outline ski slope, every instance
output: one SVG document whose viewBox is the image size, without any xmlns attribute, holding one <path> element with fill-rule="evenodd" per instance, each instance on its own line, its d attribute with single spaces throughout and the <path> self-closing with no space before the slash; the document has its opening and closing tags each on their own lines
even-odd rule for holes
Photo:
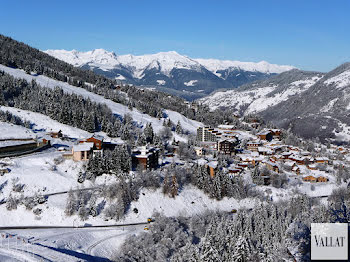
<svg viewBox="0 0 350 262">
<path fill-rule="evenodd" d="M 131 110 L 126 106 L 119 103 L 114 102 L 101 96 L 88 91 L 82 88 L 73 86 L 65 82 L 58 81 L 42 75 L 36 76 L 31 75 L 20 69 L 15 69 L 0 65 L 0 70 L 1 70 L 17 78 L 22 78 L 28 81 L 35 80 L 39 84 L 44 87 L 52 88 L 57 87 L 62 88 L 65 92 L 70 93 L 74 93 L 95 102 L 105 104 L 109 107 L 114 114 L 117 114 L 122 116 L 128 113 L 132 116 L 133 120 L 144 126 L 148 123 L 152 123 L 153 128 L 155 132 L 159 132 L 162 128 L 163 120 L 159 120 L 146 114 L 141 113 L 140 111 L 135 108 Z M 198 127 L 202 125 L 200 122 L 189 119 L 178 113 L 170 110 L 165 110 L 165 112 L 174 123 L 180 122 L 183 129 L 188 131 L 194 133 Z"/>
<path fill-rule="evenodd" d="M 0 106 L 0 111 L 7 111 L 20 118 L 24 121 L 29 121 L 34 124 L 33 129 L 40 133 L 39 129 L 40 130 L 46 132 L 57 132 L 61 130 L 63 134 L 72 138 L 86 138 L 92 136 L 92 134 L 84 130 L 67 125 L 58 122 L 58 121 L 54 120 L 49 117 L 42 114 L 16 108 L 12 107 Z M 28 130 L 21 132 L 22 129 L 26 129 L 24 127 L 16 126 L 16 128 L 13 128 L 13 132 L 10 133 L 10 130 L 5 133 L 9 137 L 14 136 L 21 137 L 22 133 L 26 133 L 27 132 L 32 133 L 32 131 Z M 1 133 L 0 137 L 5 136 Z M 6 124 L 5 122 L 1 125 Z"/>
<path fill-rule="evenodd" d="M 31 130 L 21 126 L 15 125 L 10 123 L 2 122 L 0 120 L 0 131 L 1 129 L 0 135 L 0 139 L 7 139 L 30 138 L 34 138 L 35 136 L 35 134 Z M 0 110 L 2 110 L 2 108 L 0 105 Z"/>
</svg>

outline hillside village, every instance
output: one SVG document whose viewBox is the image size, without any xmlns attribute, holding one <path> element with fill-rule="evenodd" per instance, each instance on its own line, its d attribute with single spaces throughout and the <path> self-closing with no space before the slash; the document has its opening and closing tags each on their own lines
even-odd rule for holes
<svg viewBox="0 0 350 262">
<path fill-rule="evenodd" d="M 200 142 L 201 147 L 196 148 L 197 155 L 203 156 L 210 155 L 215 152 L 233 157 L 233 163 L 229 166 L 224 168 L 229 174 L 240 175 L 245 171 L 257 167 L 264 167 L 272 173 L 277 174 L 287 172 L 290 178 L 296 176 L 301 178 L 305 182 L 328 182 L 330 178 L 329 174 L 333 161 L 321 153 L 321 148 L 316 148 L 312 153 L 295 146 L 283 144 L 281 140 L 283 135 L 280 129 L 263 129 L 254 136 L 249 132 L 238 130 L 233 126 L 227 125 L 220 125 L 216 128 L 202 127 L 198 128 L 197 134 L 197 138 Z M 206 160 L 211 175 L 214 176 L 217 168 L 217 162 L 209 157 Z M 344 155 L 348 152 L 342 147 L 333 147 L 333 152 L 338 151 Z M 264 178 L 264 185 L 270 184 L 270 175 L 261 174 Z M 333 160 L 336 160 L 337 154 L 333 154 Z"/>
<path fill-rule="evenodd" d="M 319 144 L 312 148 L 312 152 L 299 147 L 283 143 L 283 130 L 262 128 L 253 121 L 245 124 L 251 126 L 251 131 L 237 129 L 234 125 L 223 124 L 213 128 L 206 126 L 198 127 L 196 137 L 196 143 L 190 147 L 196 154 L 196 160 L 187 160 L 190 162 L 206 166 L 211 177 L 220 169 L 229 176 L 249 176 L 249 172 L 255 173 L 251 176 L 261 176 L 261 185 L 271 185 L 271 177 L 287 175 L 288 180 L 298 180 L 304 183 L 323 183 L 334 182 L 334 166 L 344 167 L 344 162 L 339 162 L 339 155 L 344 159 L 349 158 L 349 152 L 345 147 L 332 145 L 329 149 Z M 33 139 L 29 138 L 3 139 L 0 143 L 0 153 L 4 157 L 34 153 L 33 149 L 39 147 L 35 150 L 43 150 L 51 146 L 50 139 L 61 139 L 62 144 L 58 146 L 54 144 L 55 148 L 62 153 L 62 157 L 67 160 L 80 161 L 88 161 L 97 156 L 102 157 L 106 150 L 113 151 L 120 142 L 114 142 L 110 139 L 98 134 L 78 140 L 68 137 L 60 131 L 46 133 L 42 138 Z M 131 166 L 131 170 L 154 170 L 166 164 L 182 160 L 179 154 L 179 142 L 174 138 L 167 149 L 157 147 L 145 144 L 128 148 Z M 218 164 L 218 157 L 226 158 L 226 165 Z M 67 144 L 63 141 L 75 141 Z M 27 147 L 27 152 L 23 149 Z"/>
</svg>

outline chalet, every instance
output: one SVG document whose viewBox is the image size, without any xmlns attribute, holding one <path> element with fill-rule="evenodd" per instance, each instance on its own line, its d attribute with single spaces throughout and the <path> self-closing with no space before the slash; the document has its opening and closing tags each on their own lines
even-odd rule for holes
<svg viewBox="0 0 350 262">
<path fill-rule="evenodd" d="M 90 156 L 91 156 L 94 145 L 94 143 L 90 142 L 87 142 L 83 143 L 79 143 L 78 145 L 74 145 L 72 149 L 72 157 L 74 161 L 85 161 L 89 160 Z"/>
<path fill-rule="evenodd" d="M 205 150 L 205 149 L 210 151 L 212 150 L 216 150 L 217 144 L 216 142 L 202 142 L 200 143 L 204 150 Z"/>
<path fill-rule="evenodd" d="M 315 164 L 311 164 L 307 166 L 308 169 L 313 170 L 317 170 L 317 168 Z"/>
<path fill-rule="evenodd" d="M 272 150 L 266 147 L 263 147 L 259 146 L 257 151 L 258 151 L 260 155 L 271 155 L 274 153 L 271 151 Z"/>
<path fill-rule="evenodd" d="M 234 166 L 233 167 L 229 167 L 228 170 L 229 173 L 231 174 L 238 175 L 242 172 L 242 168 Z"/>
<path fill-rule="evenodd" d="M 290 152 L 283 152 L 281 155 L 283 159 L 289 159 L 289 157 L 293 154 Z"/>
<path fill-rule="evenodd" d="M 80 143 L 91 142 L 94 144 L 95 149 L 100 150 L 102 149 L 103 143 L 103 139 L 105 139 L 101 136 L 99 135 L 93 135 L 93 136 L 87 139 L 80 141 Z"/>
<path fill-rule="evenodd" d="M 158 148 L 142 146 L 143 147 L 136 148 L 132 153 L 132 165 L 134 169 L 138 167 L 139 166 L 143 169 L 154 169 L 158 167 L 159 150 Z"/>
<path fill-rule="evenodd" d="M 3 176 L 5 174 L 10 172 L 11 170 L 8 168 L 0 168 L 0 175 Z"/>
<path fill-rule="evenodd" d="M 274 153 L 279 153 L 283 151 L 283 147 L 280 145 L 272 145 L 270 146 L 269 146 Z"/>
<path fill-rule="evenodd" d="M 300 173 L 301 171 L 299 166 L 295 164 L 292 166 L 292 170 L 295 174 L 300 175 Z"/>
<path fill-rule="evenodd" d="M 235 147 L 237 144 L 237 139 L 222 139 L 224 140 L 219 140 L 217 143 L 217 150 L 222 153 L 224 154 L 231 155 L 235 152 Z"/>
<path fill-rule="evenodd" d="M 268 169 L 275 172 L 279 173 L 279 168 L 277 164 L 270 161 L 267 161 L 265 164 Z"/>
<path fill-rule="evenodd" d="M 299 149 L 300 148 L 293 146 L 288 146 L 288 149 L 292 151 L 297 151 L 298 153 Z"/>
<path fill-rule="evenodd" d="M 316 182 L 328 182 L 329 180 L 329 179 L 323 176 L 319 176 L 321 177 L 317 177 Z"/>
<path fill-rule="evenodd" d="M 194 147 L 194 149 L 196 153 L 197 156 L 202 156 L 204 154 L 203 147 Z"/>
<path fill-rule="evenodd" d="M 261 177 L 263 180 L 264 185 L 269 185 L 271 180 L 270 176 L 262 175 L 261 176 Z"/>
<path fill-rule="evenodd" d="M 217 169 L 218 162 L 216 161 L 212 161 L 207 164 L 207 165 L 209 172 L 210 176 L 213 178 L 215 176 Z"/>
<path fill-rule="evenodd" d="M 247 168 L 248 167 L 248 163 L 239 163 L 236 165 L 240 168 Z"/>
<path fill-rule="evenodd" d="M 63 135 L 61 130 L 57 131 L 59 132 L 51 132 L 47 134 L 49 135 L 53 138 L 61 138 Z"/>
<path fill-rule="evenodd" d="M 288 158 L 293 161 L 294 161 L 298 164 L 303 165 L 305 164 L 305 158 L 293 155 Z"/>
<path fill-rule="evenodd" d="M 316 163 L 320 163 L 327 164 L 329 163 L 329 159 L 326 157 L 316 157 L 315 160 Z"/>
<path fill-rule="evenodd" d="M 272 129 L 268 130 L 270 131 L 274 139 L 279 139 L 280 141 L 281 137 L 281 130 L 279 129 Z"/>
<path fill-rule="evenodd" d="M 272 132 L 270 131 L 263 131 L 257 134 L 257 136 L 262 140 L 264 140 L 271 141 L 273 137 L 272 134 Z"/>
<path fill-rule="evenodd" d="M 307 151 L 301 151 L 300 154 L 302 156 L 307 157 L 307 156 L 311 157 L 311 153 Z"/>
<path fill-rule="evenodd" d="M 317 179 L 313 176 L 310 175 L 310 176 L 303 177 L 303 181 L 308 182 L 316 182 Z"/>
<path fill-rule="evenodd" d="M 246 144 L 248 145 L 246 145 L 248 150 L 257 152 L 258 151 L 258 147 L 262 145 L 261 142 L 253 141 L 251 141 Z"/>
</svg>

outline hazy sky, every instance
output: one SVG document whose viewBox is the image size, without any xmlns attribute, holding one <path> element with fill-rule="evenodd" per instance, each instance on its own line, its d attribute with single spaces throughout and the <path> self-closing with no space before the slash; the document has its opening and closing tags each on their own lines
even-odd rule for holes
<svg viewBox="0 0 350 262">
<path fill-rule="evenodd" d="M 0 33 L 29 44 L 40 49 L 73 49 L 84 51 L 101 48 L 120 54 L 143 54 L 174 50 L 181 54 L 196 58 L 213 58 L 246 61 L 258 61 L 265 60 L 272 63 L 293 65 L 306 70 L 328 71 L 350 59 L 350 0 L 296 0 L 290 1 L 276 0 L 236 1 L 192 0 L 162 1 L 143 0 L 137 1 L 79 1 L 51 0 L 39 1 L 3 0 L 0 4 Z"/>
</svg>

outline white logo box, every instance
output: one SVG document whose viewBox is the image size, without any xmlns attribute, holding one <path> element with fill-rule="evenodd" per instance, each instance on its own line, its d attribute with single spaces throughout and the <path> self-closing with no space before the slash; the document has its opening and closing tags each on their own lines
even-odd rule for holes
<svg viewBox="0 0 350 262">
<path fill-rule="evenodd" d="M 311 260 L 348 260 L 348 223 L 311 223 Z"/>
</svg>

